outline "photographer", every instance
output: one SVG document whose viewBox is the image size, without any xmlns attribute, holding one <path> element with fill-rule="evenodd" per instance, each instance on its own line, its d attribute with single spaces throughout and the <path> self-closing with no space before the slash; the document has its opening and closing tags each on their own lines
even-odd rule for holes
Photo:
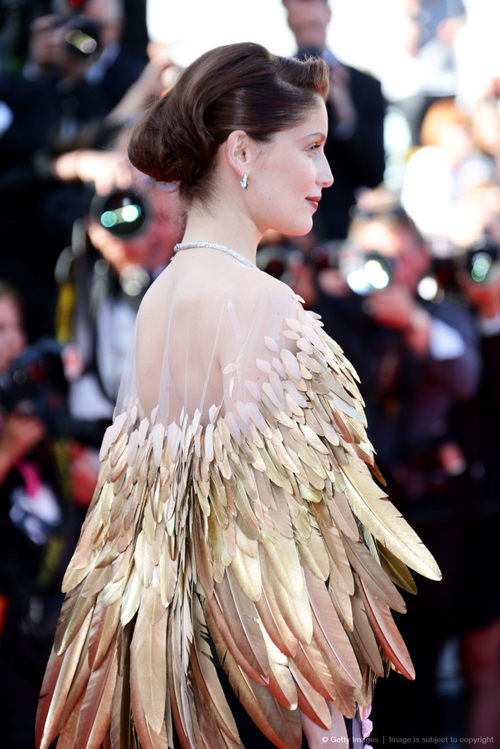
<svg viewBox="0 0 500 749">
<path fill-rule="evenodd" d="M 348 241 L 341 251 L 339 266 L 345 281 L 345 293 L 332 298 L 323 292 L 316 306 L 325 307 L 331 328 L 346 351 L 351 351 L 367 396 L 371 403 L 373 435 L 380 431 L 377 448 L 380 463 L 387 463 L 392 473 L 396 459 L 413 458 L 431 440 L 436 447 L 447 438 L 447 415 L 455 401 L 469 398 L 476 388 L 480 364 L 473 323 L 465 307 L 445 298 L 430 299 L 421 297 L 422 280 L 430 270 L 431 260 L 429 248 L 402 208 L 397 205 L 357 212 L 351 223 Z M 405 475 L 402 469 L 398 481 L 406 498 L 417 490 L 412 480 L 408 488 L 404 487 Z M 341 316 L 336 314 L 339 308 L 346 312 Z M 391 409 L 385 401 L 386 395 L 391 401 Z"/>
<path fill-rule="evenodd" d="M 297 57 L 304 59 L 312 55 L 322 57 L 328 64 L 330 71 L 330 86 L 327 100 L 328 126 L 325 154 L 334 172 L 335 183 L 333 189 L 325 191 L 314 218 L 314 235 L 317 240 L 345 238 L 348 226 L 350 208 L 355 202 L 355 195 L 362 186 L 375 187 L 383 180 L 385 163 L 383 128 L 386 106 L 380 81 L 360 69 L 344 64 L 327 45 L 328 28 L 332 18 L 335 25 L 335 3 L 330 4 L 327 0 L 282 0 L 286 13 L 287 23 L 295 38 L 297 46 Z"/>
<path fill-rule="evenodd" d="M 0 700 L 3 707 L 2 732 L 3 745 L 30 749 L 33 745 L 33 726 L 39 688 L 46 659 L 49 653 L 61 602 L 60 586 L 63 572 L 78 533 L 67 488 L 68 482 L 64 444 L 50 435 L 50 426 L 43 417 L 51 408 L 49 394 L 59 399 L 59 383 L 49 365 L 62 361 L 59 354 L 42 343 L 27 349 L 22 318 L 22 303 L 16 291 L 4 283 L 0 283 L 0 608 L 5 613 L 0 628 Z"/>
<path fill-rule="evenodd" d="M 85 213 L 88 207 L 88 190 L 79 180 L 62 181 L 53 166 L 57 158 L 77 148 L 100 149 L 112 142 L 123 120 L 117 117 L 104 121 L 123 99 L 144 68 L 144 61 L 131 59 L 122 53 L 120 42 L 124 21 L 120 0 L 90 0 L 79 4 L 78 11 L 66 0 L 57 4 L 56 13 L 36 18 L 31 30 L 30 58 L 21 73 L 0 72 L 0 100 L 4 116 L 0 132 L 0 216 L 5 244 L 15 249 L 3 257 L 2 276 L 21 291 L 26 305 L 26 323 L 29 340 L 34 341 L 44 335 L 53 335 L 54 301 L 55 296 L 54 271 L 55 261 L 68 240 L 74 219 Z"/>
<path fill-rule="evenodd" d="M 480 371 L 480 360 L 473 321 L 467 309 L 444 295 L 433 300 L 421 298 L 422 279 L 430 269 L 431 258 L 428 246 L 399 204 L 387 202 L 374 193 L 354 217 L 339 263 L 346 284 L 337 296 L 326 295 L 320 274 L 319 281 L 320 295 L 314 307 L 322 314 L 326 326 L 358 370 L 370 428 L 369 437 L 375 447 L 378 465 L 387 482 L 389 496 L 411 521 L 422 539 L 433 551 L 443 572 L 443 583 L 438 587 L 418 579 L 418 597 L 406 600 L 411 614 L 398 624 L 404 631 L 418 677 L 415 683 L 394 678 L 381 685 L 373 709 L 376 737 L 407 736 L 423 737 L 441 734 L 441 711 L 435 689 L 435 668 L 443 644 L 456 629 L 456 605 L 462 581 L 461 572 L 467 556 L 467 532 L 456 490 L 465 462 L 463 451 L 451 429 L 450 418 L 456 405 L 474 395 Z"/>
<path fill-rule="evenodd" d="M 144 294 L 151 282 L 165 267 L 171 258 L 174 245 L 182 235 L 184 219 L 176 185 L 160 185 L 145 178 L 130 167 L 120 166 L 120 156 L 116 153 L 114 186 L 104 194 L 94 194 L 87 217 L 75 221 L 71 245 L 61 254 L 56 271 L 60 288 L 56 319 L 58 339 L 72 345 L 77 352 L 80 368 L 79 374 L 71 383 L 69 397 L 71 416 L 79 423 L 95 423 L 94 435 L 76 435 L 71 445 L 71 478 L 73 497 L 78 504 L 86 508 L 92 496 L 97 475 L 97 448 L 111 417 L 130 344 L 133 336 L 136 312 Z M 112 155 L 101 156 L 109 168 Z M 89 155 L 94 166 L 96 155 Z M 117 183 L 125 186 L 118 190 Z M 104 183 L 97 177 L 100 187 Z"/>
<path fill-rule="evenodd" d="M 10 111 L 10 118 L 0 134 L 0 166 L 2 170 L 30 158 L 39 151 L 52 156 L 83 145 L 89 146 L 104 142 L 106 134 L 101 132 L 103 120 L 121 100 L 144 69 L 144 60 L 137 61 L 121 54 L 120 39 L 123 28 L 123 17 L 120 0 L 88 0 L 78 5 L 78 11 L 66 0 L 60 0 L 53 5 L 56 12 L 36 17 L 30 27 L 28 56 L 21 73 L 11 73 L 3 69 L 0 75 L 0 98 L 6 111 Z"/>
<path fill-rule="evenodd" d="M 467 458 L 468 469 L 463 487 L 467 500 L 469 523 L 467 533 L 469 553 L 464 576 L 460 623 L 460 649 L 462 672 L 465 681 L 467 700 L 467 735 L 477 740 L 490 735 L 496 743 L 500 740 L 500 722 L 497 707 L 500 696 L 500 584 L 497 575 L 488 574 L 497 565 L 497 547 L 500 530 L 500 480 L 498 471 L 500 407 L 498 376 L 500 365 L 500 202 L 497 188 L 485 186 L 456 203 L 450 216 L 450 238 L 456 246 L 455 265 L 457 283 L 473 312 L 480 341 L 483 366 L 480 384 L 476 397 L 456 410 L 455 418 Z"/>
<path fill-rule="evenodd" d="M 54 13 L 39 17 L 32 23 L 29 56 L 23 73 L 30 80 L 42 80 L 50 74 L 54 75 L 53 83 L 56 87 L 60 101 L 62 118 L 61 127 L 70 134 L 70 130 L 96 119 L 101 120 L 115 107 L 142 72 L 146 61 L 145 49 L 142 55 L 135 57 L 123 50 L 121 41 L 125 27 L 125 18 L 122 0 L 84 0 L 75 4 L 65 0 L 53 0 Z"/>
</svg>

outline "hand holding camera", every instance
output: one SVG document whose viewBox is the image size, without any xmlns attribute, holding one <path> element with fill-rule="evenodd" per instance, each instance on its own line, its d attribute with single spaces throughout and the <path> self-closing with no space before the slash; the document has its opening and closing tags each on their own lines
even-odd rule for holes
<svg viewBox="0 0 500 749">
<path fill-rule="evenodd" d="M 413 295 L 404 286 L 394 285 L 370 295 L 365 301 L 364 306 L 365 310 L 377 324 L 394 329 L 399 330 L 403 333 L 408 344 L 415 353 L 422 355 L 429 350 L 429 342 L 431 317 L 415 299 Z"/>
<path fill-rule="evenodd" d="M 43 440 L 46 435 L 46 429 L 42 421 L 37 416 L 25 416 L 14 411 L 8 414 L 5 419 L 0 434 L 0 484 L 1 484 L 16 462 Z"/>
<path fill-rule="evenodd" d="M 422 309 L 409 290 L 402 286 L 398 285 L 392 285 L 384 289 L 368 295 L 364 302 L 363 307 L 365 310 L 378 324 L 399 330 L 406 331 L 412 326 L 412 322 L 414 318 Z"/>
<path fill-rule="evenodd" d="M 8 369 L 0 374 L 0 406 L 6 415 L 2 438 L 8 425 L 14 444 L 21 445 L 26 443 L 26 450 L 38 443 L 47 430 L 56 436 L 63 432 L 67 415 L 67 404 L 68 382 L 65 375 L 61 346 L 51 339 L 43 339 L 29 347 L 14 360 Z M 17 419 L 10 420 L 15 415 Z"/>
<path fill-rule="evenodd" d="M 95 21 L 82 15 L 75 15 L 68 18 L 53 14 L 38 17 L 32 24 L 30 42 L 30 62 L 37 68 L 38 72 L 44 73 L 52 69 L 57 70 L 62 77 L 72 77 L 82 73 L 96 58 L 101 53 L 100 27 Z"/>
<path fill-rule="evenodd" d="M 340 266 L 350 290 L 364 299 L 362 305 L 364 311 L 377 325 L 401 331 L 411 349 L 419 355 L 425 354 L 429 349 L 430 316 L 420 304 L 415 294 L 413 274 L 407 274 L 404 256 L 396 257 L 385 255 L 375 250 L 361 250 L 355 247 L 346 247 L 341 256 Z"/>
</svg>

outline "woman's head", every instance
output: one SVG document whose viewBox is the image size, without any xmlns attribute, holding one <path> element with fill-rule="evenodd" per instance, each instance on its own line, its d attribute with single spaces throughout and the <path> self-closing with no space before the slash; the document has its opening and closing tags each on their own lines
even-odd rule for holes
<svg viewBox="0 0 500 749">
<path fill-rule="evenodd" d="M 232 132 L 240 130 L 257 142 L 269 142 L 274 134 L 297 125 L 318 102 L 319 97 L 324 99 L 327 95 L 329 78 L 327 65 L 321 59 L 312 59 L 305 62 L 273 55 L 260 45 L 252 43 L 240 43 L 217 48 L 206 53 L 187 68 L 167 95 L 154 104 L 135 129 L 129 145 L 129 157 L 137 168 L 158 180 L 179 182 L 181 193 L 189 199 L 208 197 L 212 187 L 211 178 L 218 150 Z"/>
</svg>

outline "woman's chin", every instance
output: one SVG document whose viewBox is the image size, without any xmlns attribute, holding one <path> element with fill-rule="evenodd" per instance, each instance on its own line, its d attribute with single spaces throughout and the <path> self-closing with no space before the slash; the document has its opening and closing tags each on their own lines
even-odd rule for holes
<svg viewBox="0 0 500 749">
<path fill-rule="evenodd" d="M 294 222 L 293 225 L 283 229 L 277 230 L 282 234 L 290 236 L 302 236 L 307 234 L 311 231 L 313 227 L 313 223 L 312 219 L 306 219 L 306 220 Z"/>
</svg>

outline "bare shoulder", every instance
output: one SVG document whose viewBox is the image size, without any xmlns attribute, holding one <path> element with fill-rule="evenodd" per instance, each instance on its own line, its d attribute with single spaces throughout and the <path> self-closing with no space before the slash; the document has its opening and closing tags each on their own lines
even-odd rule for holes
<svg viewBox="0 0 500 749">
<path fill-rule="evenodd" d="M 138 318 L 139 324 L 144 318 L 148 318 L 152 315 L 156 316 L 161 315 L 167 308 L 170 288 L 171 284 L 167 275 L 164 270 L 153 282 L 146 292 L 141 302 L 138 313 Z"/>
<path fill-rule="evenodd" d="M 265 272 L 262 271 L 256 274 L 256 282 L 253 287 L 253 291 L 256 301 L 266 302 L 266 300 L 271 302 L 277 306 L 282 305 L 286 306 L 297 303 L 298 298 L 290 286 Z"/>
</svg>

